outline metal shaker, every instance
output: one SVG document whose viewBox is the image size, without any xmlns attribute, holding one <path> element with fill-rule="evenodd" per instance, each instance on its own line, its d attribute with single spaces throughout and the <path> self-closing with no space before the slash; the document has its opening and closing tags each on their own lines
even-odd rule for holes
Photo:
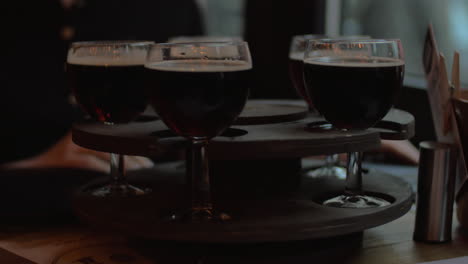
<svg viewBox="0 0 468 264">
<path fill-rule="evenodd" d="M 451 240 L 453 207 L 454 203 L 456 169 L 458 154 L 455 145 L 451 144 L 429 141 L 420 142 L 420 155 L 416 203 L 416 215 L 413 239 L 417 241 L 428 242 L 445 242 Z"/>
</svg>

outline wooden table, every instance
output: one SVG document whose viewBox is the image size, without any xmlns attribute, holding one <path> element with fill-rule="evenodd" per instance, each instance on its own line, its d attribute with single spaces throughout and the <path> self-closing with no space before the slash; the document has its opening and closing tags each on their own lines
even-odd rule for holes
<svg viewBox="0 0 468 264">
<path fill-rule="evenodd" d="M 197 248 L 192 245 L 179 245 L 164 243 L 150 243 L 133 240 L 114 234 L 108 234 L 77 223 L 48 227 L 43 226 L 29 227 L 20 226 L 14 227 L 4 225 L 0 230 L 0 264 L 50 264 L 64 256 L 75 258 L 65 264 L 108 264 L 121 263 L 136 264 L 193 263 L 266 263 L 273 264 L 277 263 L 286 264 L 334 263 L 347 264 L 412 264 L 429 261 L 459 257 L 468 255 L 468 234 L 463 235 L 454 215 L 453 234 L 453 241 L 448 243 L 436 244 L 419 243 L 412 240 L 414 225 L 415 209 L 413 208 L 404 216 L 387 224 L 367 230 L 363 233 L 319 241 L 307 241 L 260 245 L 210 245 Z M 366 164 L 363 166 L 388 172 L 403 177 L 415 187 L 417 175 L 417 168 L 412 167 Z M 125 256 L 134 262 L 108 262 L 110 256 Z M 32 260 L 28 262 L 21 257 Z M 95 262 L 89 262 L 93 257 Z M 83 261 L 79 262 L 80 256 Z"/>
<path fill-rule="evenodd" d="M 412 210 L 401 218 L 388 224 L 364 232 L 363 248 L 358 255 L 350 259 L 348 263 L 371 264 L 369 263 L 390 264 L 408 264 L 458 257 L 468 255 L 468 235 L 464 235 L 460 229 L 455 217 L 453 228 L 453 241 L 446 243 L 435 244 L 416 242 L 412 240 L 414 225 L 415 210 Z"/>
<path fill-rule="evenodd" d="M 325 248 L 317 249 L 313 241 L 307 241 L 273 245 L 249 246 L 249 253 L 245 252 L 246 247 L 240 247 L 239 254 L 234 254 L 236 247 L 231 246 L 229 251 L 219 250 L 216 245 L 211 254 L 207 254 L 202 257 L 192 252 L 184 251 L 185 245 L 171 252 L 165 245 L 160 244 L 152 245 L 142 251 L 133 241 L 118 236 L 101 233 L 86 227 L 73 226 L 50 228 L 35 231 L 7 232 L 0 234 L 0 247 L 4 249 L 31 260 L 38 264 L 50 264 L 59 256 L 68 254 L 78 249 L 84 251 L 88 248 L 93 248 L 95 262 L 88 262 L 106 264 L 119 262 L 103 262 L 100 255 L 125 254 L 132 257 L 136 262 L 128 263 L 166 263 L 170 257 L 172 263 L 189 263 L 188 260 L 203 259 L 208 263 L 235 259 L 247 263 L 311 263 L 318 260 L 322 263 L 377 264 L 410 264 L 457 257 L 468 255 L 468 236 L 463 236 L 456 222 L 453 229 L 453 241 L 448 243 L 436 244 L 419 243 L 412 240 L 412 236 L 414 224 L 414 210 L 397 220 L 382 226 L 365 231 L 363 236 L 358 235 L 327 241 Z M 4 251 L 0 251 L 0 263 L 19 264 L 29 263 Z M 88 252 L 84 252 L 83 258 L 93 259 L 93 255 Z M 254 253 L 256 247 L 261 247 L 258 254 Z M 152 256 L 146 255 L 149 251 L 153 252 Z M 71 263 L 78 264 L 83 263 L 78 261 Z M 205 249 L 210 250 L 208 245 Z"/>
</svg>

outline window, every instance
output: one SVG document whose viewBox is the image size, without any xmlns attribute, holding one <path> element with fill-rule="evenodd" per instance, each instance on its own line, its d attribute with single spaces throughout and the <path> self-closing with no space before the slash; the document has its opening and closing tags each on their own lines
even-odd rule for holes
<svg viewBox="0 0 468 264">
<path fill-rule="evenodd" d="M 342 9 L 341 34 L 366 34 L 376 38 L 398 38 L 402 40 L 403 46 L 405 52 L 406 68 L 405 82 L 409 86 L 424 88 L 425 82 L 422 65 L 422 56 L 423 44 L 428 24 L 432 22 L 434 29 L 439 50 L 446 56 L 447 68 L 450 74 L 454 50 L 460 51 L 460 64 L 461 72 L 468 71 L 468 1 L 460 0 L 451 0 L 445 1 L 433 0 L 347 0 L 341 2 Z M 461 80 L 462 84 L 468 84 L 468 74 L 461 74 Z"/>
</svg>

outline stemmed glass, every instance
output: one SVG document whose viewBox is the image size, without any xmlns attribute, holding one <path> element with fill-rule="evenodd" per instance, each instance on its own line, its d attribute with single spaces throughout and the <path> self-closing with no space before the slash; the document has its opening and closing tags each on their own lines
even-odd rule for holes
<svg viewBox="0 0 468 264">
<path fill-rule="evenodd" d="M 289 57 L 289 73 L 292 84 L 299 96 L 307 102 L 309 108 L 309 112 L 316 113 L 312 101 L 307 93 L 303 78 L 303 60 L 307 45 L 307 41 L 311 40 L 328 39 L 340 40 L 355 39 L 369 39 L 371 36 L 363 35 L 359 35 L 337 36 L 333 37 L 325 35 L 315 34 L 307 34 L 305 35 L 296 35 L 291 39 Z M 345 168 L 339 165 L 339 158 L 338 154 L 333 154 L 325 156 L 325 165 L 309 171 L 305 172 L 305 176 L 314 178 L 327 177 L 335 177 L 340 179 L 344 179 L 346 174 Z M 331 125 L 323 124 L 316 129 L 324 129 L 326 130 L 331 129 Z"/>
<path fill-rule="evenodd" d="M 68 51 L 67 62 L 67 72 L 70 86 L 78 104 L 95 120 L 110 126 L 115 124 L 128 123 L 137 117 L 145 110 L 147 103 L 144 87 L 144 64 L 149 47 L 154 42 L 142 41 L 93 41 L 89 42 L 78 42 L 72 43 Z M 125 176 L 124 155 L 110 153 L 110 183 L 90 191 L 94 196 L 126 196 L 141 195 L 151 191 L 147 189 L 143 190 L 128 183 Z"/>
<path fill-rule="evenodd" d="M 309 40 L 304 58 L 304 80 L 308 94 L 314 103 L 314 107 L 336 128 L 346 131 L 369 129 L 386 115 L 393 105 L 402 87 L 404 71 L 403 49 L 400 40 L 372 39 L 365 40 Z M 360 208 L 385 206 L 389 204 L 386 200 L 363 193 L 361 169 L 362 152 L 348 152 L 348 159 L 345 192 L 341 195 L 323 202 L 327 206 Z"/>
<path fill-rule="evenodd" d="M 145 66 L 148 70 L 148 93 L 151 105 L 166 125 L 177 134 L 188 139 L 190 143 L 187 159 L 188 173 L 191 177 L 191 209 L 184 213 L 176 213 L 170 218 L 191 221 L 221 221 L 230 219 L 229 215 L 223 212 L 214 211 L 211 196 L 210 178 L 208 167 L 208 159 L 206 150 L 210 139 L 220 134 L 232 124 L 242 111 L 248 97 L 248 87 L 242 82 L 245 78 L 241 77 L 253 66 L 247 42 L 238 42 L 210 42 L 170 43 L 154 44 L 150 50 Z"/>
<path fill-rule="evenodd" d="M 291 39 L 289 55 L 289 75 L 292 83 L 297 93 L 302 99 L 306 101 L 309 107 L 309 112 L 315 112 L 315 109 L 313 108 L 313 104 L 308 95 L 306 89 L 303 78 L 303 61 L 307 43 L 308 40 L 326 39 L 329 37 L 326 35 L 321 35 L 309 34 L 307 35 L 296 35 Z"/>
</svg>

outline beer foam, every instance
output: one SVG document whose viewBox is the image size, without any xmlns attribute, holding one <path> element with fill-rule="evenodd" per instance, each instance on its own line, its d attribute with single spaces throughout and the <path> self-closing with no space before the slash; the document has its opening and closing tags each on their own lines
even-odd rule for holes
<svg viewBox="0 0 468 264">
<path fill-rule="evenodd" d="M 313 58 L 308 58 L 304 60 L 304 64 L 310 64 L 324 66 L 349 67 L 393 67 L 406 65 L 404 61 L 400 59 L 377 57 L 359 58 L 361 57 L 315 57 Z"/>
<path fill-rule="evenodd" d="M 131 66 L 144 65 L 146 59 L 147 51 L 145 50 L 136 50 L 131 52 L 131 54 L 126 53 L 122 54 L 99 54 L 95 55 L 87 54 L 86 55 L 74 54 L 70 51 L 69 51 L 67 59 L 67 63 L 76 65 L 95 66 Z"/>
<path fill-rule="evenodd" d="M 184 72 L 228 72 L 248 70 L 252 68 L 251 63 L 245 61 L 233 60 L 172 60 L 168 61 L 164 61 L 149 63 L 144 66 L 147 68 L 153 70 L 165 71 Z"/>
</svg>

